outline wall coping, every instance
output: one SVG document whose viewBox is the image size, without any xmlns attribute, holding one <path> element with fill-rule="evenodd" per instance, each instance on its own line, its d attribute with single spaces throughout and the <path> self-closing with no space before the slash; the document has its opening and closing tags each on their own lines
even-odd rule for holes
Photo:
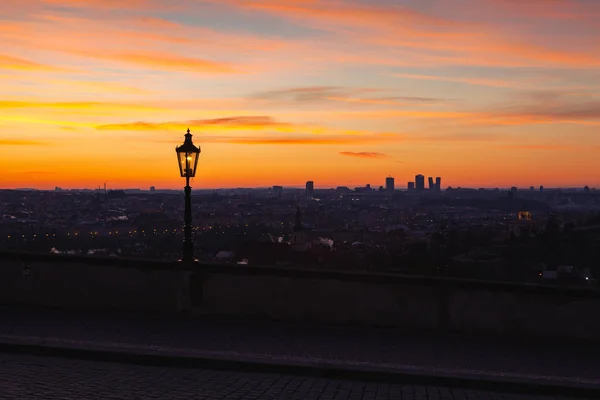
<svg viewBox="0 0 600 400">
<path fill-rule="evenodd" d="M 589 287 L 496 281 L 490 281 L 460 278 L 423 276 L 392 273 L 324 270 L 305 268 L 273 266 L 262 266 L 208 263 L 195 262 L 190 264 L 174 261 L 134 258 L 108 257 L 77 255 L 60 255 L 43 253 L 27 252 L 0 251 L 0 261 L 35 262 L 62 263 L 82 263 L 91 265 L 138 269 L 144 271 L 187 271 L 200 273 L 276 277 L 303 279 L 312 279 L 335 280 L 349 282 L 379 284 L 401 284 L 452 289 L 479 290 L 525 294 L 551 295 L 565 297 L 592 298 L 600 298 L 600 288 Z"/>
</svg>

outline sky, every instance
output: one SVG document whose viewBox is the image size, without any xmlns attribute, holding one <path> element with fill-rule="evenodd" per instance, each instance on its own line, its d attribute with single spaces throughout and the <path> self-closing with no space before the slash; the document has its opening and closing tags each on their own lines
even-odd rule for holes
<svg viewBox="0 0 600 400">
<path fill-rule="evenodd" d="M 188 127 L 202 150 L 193 188 L 299 186 L 312 179 L 316 187 L 384 185 L 385 176 L 394 176 L 400 188 L 417 174 L 442 177 L 443 186 L 482 187 L 539 186 L 600 187 L 600 0 L 59 0 L 1 0 L 0 9 L 0 188 L 93 188 L 106 183 L 111 188 L 182 188 L 175 151 Z"/>
</svg>

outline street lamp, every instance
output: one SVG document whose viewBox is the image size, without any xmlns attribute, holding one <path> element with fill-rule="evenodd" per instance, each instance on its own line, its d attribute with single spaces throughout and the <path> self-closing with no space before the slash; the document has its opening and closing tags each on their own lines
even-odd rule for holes
<svg viewBox="0 0 600 400">
<path fill-rule="evenodd" d="M 184 142 L 181 146 L 176 147 L 176 151 L 179 165 L 180 175 L 186 178 L 185 195 L 184 233 L 183 256 L 182 260 L 185 262 L 191 262 L 194 260 L 193 255 L 193 245 L 191 235 L 191 221 L 192 217 L 191 212 L 191 194 L 190 179 L 195 176 L 198 161 L 200 152 L 200 148 L 195 146 L 192 141 L 192 135 L 188 128 Z"/>
</svg>

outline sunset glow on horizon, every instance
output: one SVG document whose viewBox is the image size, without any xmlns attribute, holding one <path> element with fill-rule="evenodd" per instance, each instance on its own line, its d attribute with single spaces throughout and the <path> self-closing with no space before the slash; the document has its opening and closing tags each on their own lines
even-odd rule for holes
<svg viewBox="0 0 600 400">
<path fill-rule="evenodd" d="M 113 188 L 182 188 L 175 152 L 188 127 L 202 150 L 193 189 L 282 185 L 297 187 L 312 179 L 317 187 L 381 185 L 390 174 L 401 188 L 417 174 L 443 177 L 443 186 L 484 187 L 536 186 L 557 187 L 600 187 L 600 0 L 347 0 L 4 0 L 0 6 L 0 188 L 94 188 L 106 183 Z"/>
</svg>

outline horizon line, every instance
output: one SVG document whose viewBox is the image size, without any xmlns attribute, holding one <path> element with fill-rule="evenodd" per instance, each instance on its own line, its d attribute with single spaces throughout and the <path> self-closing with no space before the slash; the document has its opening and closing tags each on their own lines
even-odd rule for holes
<svg viewBox="0 0 600 400">
<path fill-rule="evenodd" d="M 538 192 L 542 187 L 543 190 L 576 189 L 583 190 L 587 187 L 591 190 L 596 190 L 596 188 L 585 185 L 583 187 L 579 186 L 520 186 L 448 186 L 440 190 L 445 192 L 448 188 L 457 189 L 467 189 L 478 190 L 482 189 L 489 190 L 509 190 L 515 187 L 520 190 L 529 191 L 533 188 Z M 16 191 L 47 191 L 51 192 L 68 191 L 111 191 L 118 190 L 125 191 L 132 190 L 146 192 L 151 192 L 150 188 L 125 187 L 105 188 L 63 188 L 58 186 L 53 189 L 52 188 L 44 189 L 33 187 L 20 187 L 0 188 L 0 192 L 9 190 Z M 219 190 L 269 190 L 276 186 L 280 186 L 284 189 L 305 190 L 305 186 L 289 185 L 291 186 L 281 185 L 272 185 L 270 186 L 262 186 L 214 187 L 195 188 L 196 191 Z M 366 188 L 366 185 L 361 186 L 351 185 L 335 185 L 337 186 L 315 187 L 314 190 L 335 190 L 338 188 L 346 188 L 350 189 L 361 188 Z M 163 188 L 155 187 L 155 191 L 183 191 L 183 188 Z M 372 190 L 377 191 L 380 187 L 385 189 L 385 185 L 371 186 Z M 408 190 L 408 186 L 398 186 L 393 190 Z M 428 187 L 422 191 L 431 191 Z M 410 191 L 420 191 L 415 188 Z"/>
</svg>

